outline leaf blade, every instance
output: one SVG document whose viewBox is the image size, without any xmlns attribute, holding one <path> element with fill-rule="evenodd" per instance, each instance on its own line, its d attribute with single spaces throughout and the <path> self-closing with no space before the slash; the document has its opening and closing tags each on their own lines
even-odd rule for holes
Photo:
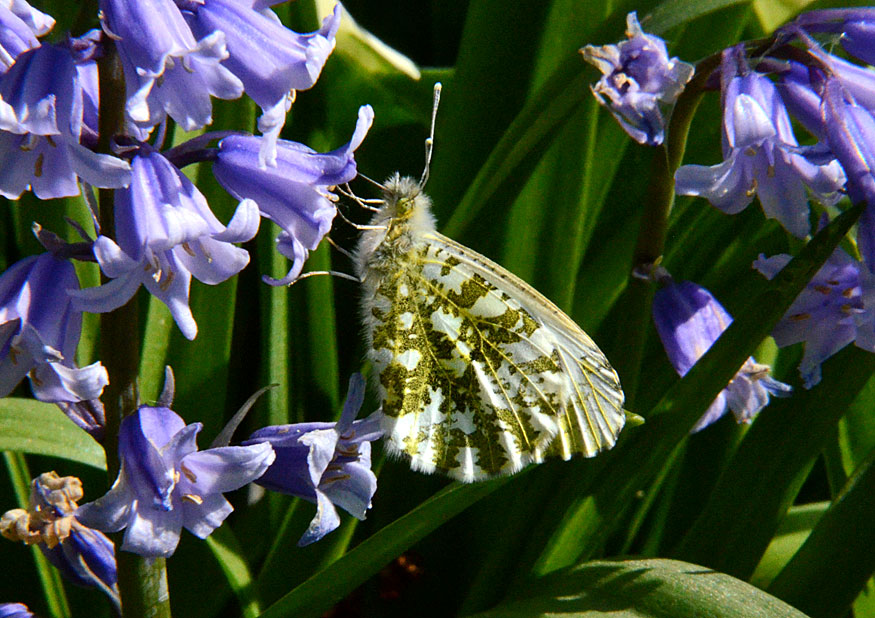
<svg viewBox="0 0 875 618">
<path fill-rule="evenodd" d="M 8 397 L 0 400 L 0 450 L 12 451 L 45 455 L 76 461 L 101 469 L 106 469 L 105 454 L 102 447 L 82 429 L 77 426 L 53 405 L 29 399 Z"/>
<path fill-rule="evenodd" d="M 478 618 L 521 618 L 531 616 L 557 615 L 583 617 L 611 616 L 618 618 L 679 618 L 707 616 L 714 618 L 804 618 L 804 614 L 776 598 L 740 580 L 698 565 L 668 559 L 646 559 L 642 560 L 606 560 L 590 562 L 535 580 L 526 590 L 526 597 L 511 599 L 490 610 L 474 615 Z"/>
</svg>

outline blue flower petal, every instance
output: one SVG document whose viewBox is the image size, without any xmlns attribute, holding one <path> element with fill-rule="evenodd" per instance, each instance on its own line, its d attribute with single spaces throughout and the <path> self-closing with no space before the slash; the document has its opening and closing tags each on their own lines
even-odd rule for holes
<svg viewBox="0 0 875 618">
<path fill-rule="evenodd" d="M 302 547 L 318 541 L 326 535 L 340 526 L 340 517 L 330 499 L 323 493 L 317 491 L 317 509 L 316 514 L 311 521 L 307 530 L 298 541 L 298 546 Z"/>
</svg>

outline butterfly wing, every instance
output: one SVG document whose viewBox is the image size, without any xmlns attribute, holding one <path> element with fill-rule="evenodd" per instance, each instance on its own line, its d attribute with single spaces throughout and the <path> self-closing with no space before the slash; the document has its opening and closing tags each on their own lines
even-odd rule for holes
<svg viewBox="0 0 875 618">
<path fill-rule="evenodd" d="M 435 232 L 425 232 L 406 262 L 378 285 L 372 304 L 372 359 L 379 374 L 388 449 L 409 456 L 412 468 L 426 472 L 439 470 L 465 482 L 516 471 L 553 453 L 567 459 L 576 452 L 589 456 L 613 445 L 623 424 L 622 396 L 617 377 L 593 342 L 572 321 L 535 290 L 487 258 Z"/>
<path fill-rule="evenodd" d="M 613 446 L 625 423 L 624 397 L 617 374 L 596 344 L 579 326 L 549 300 L 525 282 L 496 263 L 435 231 L 426 236 L 430 244 L 475 274 L 486 277 L 503 293 L 514 299 L 545 331 L 545 335 L 555 347 L 550 355 L 558 358 L 556 368 L 562 377 L 561 388 L 562 397 L 558 417 L 559 428 L 555 439 L 550 443 L 547 454 L 568 460 L 575 454 L 591 457 Z M 535 455 L 535 460 L 540 460 L 544 454 L 540 452 Z"/>
</svg>

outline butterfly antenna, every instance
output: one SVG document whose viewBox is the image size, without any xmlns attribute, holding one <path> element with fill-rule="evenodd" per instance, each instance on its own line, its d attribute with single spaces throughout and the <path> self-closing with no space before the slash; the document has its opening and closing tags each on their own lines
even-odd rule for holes
<svg viewBox="0 0 875 618">
<path fill-rule="evenodd" d="M 439 106 L 442 84 L 438 81 L 434 86 L 433 103 L 430 132 L 429 136 L 425 142 L 425 165 L 419 185 L 423 189 L 429 177 L 430 166 L 433 150 L 436 119 L 437 111 Z"/>
<path fill-rule="evenodd" d="M 348 219 L 339 208 L 337 213 L 343 221 L 352 227 L 357 230 L 361 230 L 388 229 L 383 225 L 365 225 L 356 223 Z"/>
</svg>

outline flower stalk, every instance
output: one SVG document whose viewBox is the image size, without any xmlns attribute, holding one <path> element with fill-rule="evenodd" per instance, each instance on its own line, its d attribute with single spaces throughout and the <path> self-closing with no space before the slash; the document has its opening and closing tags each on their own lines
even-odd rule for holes
<svg viewBox="0 0 875 618">
<path fill-rule="evenodd" d="M 625 324 L 620 328 L 616 348 L 623 353 L 616 355 L 616 366 L 626 393 L 626 407 L 633 411 L 645 340 L 650 319 L 650 306 L 653 290 L 647 276 L 652 266 L 660 260 L 664 250 L 670 212 L 674 202 L 674 173 L 682 160 L 691 123 L 699 103 L 706 91 L 708 79 L 715 68 L 719 65 L 720 55 L 716 54 L 705 59 L 697 65 L 695 74 L 679 97 L 672 114 L 665 144 L 659 147 L 652 160 L 649 185 L 632 260 L 632 264 L 624 308 Z"/>
<path fill-rule="evenodd" d="M 138 314 L 137 295 L 116 311 L 100 314 L 100 353 L 109 375 L 109 383 L 103 395 L 106 417 L 106 439 L 104 443 L 107 462 L 108 479 L 115 479 L 119 471 L 118 434 L 121 418 L 137 409 L 137 380 L 139 361 Z M 117 557 L 119 593 L 125 618 L 167 618 L 171 617 L 165 562 L 163 558 L 151 560 L 120 550 Z M 120 58 L 112 40 L 104 36 L 104 56 L 98 60 L 100 103 L 98 152 L 111 154 L 111 139 L 124 131 L 125 100 L 119 93 L 125 93 L 125 82 Z M 98 217 L 102 234 L 114 238 L 114 192 L 110 189 L 100 189 L 99 194 L 100 211 Z M 115 541 L 121 545 L 120 538 Z"/>
</svg>

